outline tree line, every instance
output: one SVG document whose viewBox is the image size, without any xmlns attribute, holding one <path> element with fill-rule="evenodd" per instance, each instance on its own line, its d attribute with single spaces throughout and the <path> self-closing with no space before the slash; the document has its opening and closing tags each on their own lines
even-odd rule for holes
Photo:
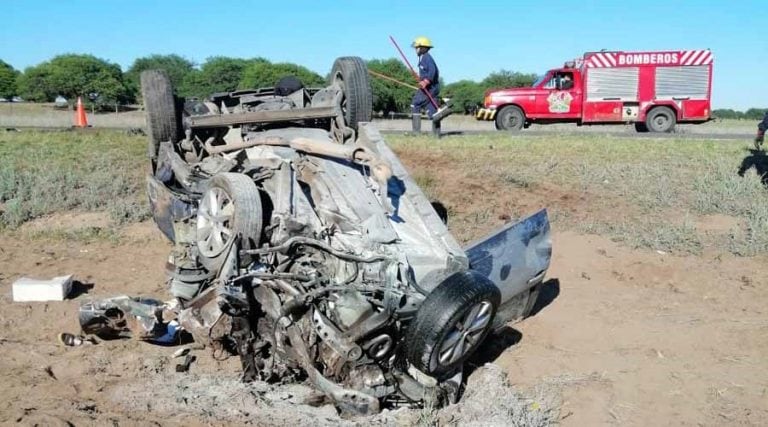
<svg viewBox="0 0 768 427">
<path fill-rule="evenodd" d="M 273 63 L 264 58 L 247 59 L 217 56 L 208 58 L 199 65 L 179 55 L 152 55 L 136 59 L 125 72 L 118 65 L 92 55 L 82 54 L 64 54 L 20 71 L 0 59 L 0 97 L 8 99 L 17 96 L 31 102 L 51 102 L 61 95 L 71 102 L 80 95 L 87 102 L 108 106 L 140 102 L 139 76 L 142 71 L 149 69 L 166 69 L 178 96 L 204 98 L 213 93 L 248 88 L 271 87 L 281 76 L 296 75 L 308 88 L 325 86 L 326 77 L 298 64 L 288 63 Z M 519 87 L 530 85 L 535 79 L 536 75 L 500 70 L 489 75 L 481 81 L 463 80 L 449 84 L 442 83 L 441 97 L 451 98 L 457 110 L 469 112 L 482 104 L 484 93 L 487 89 L 505 87 Z M 386 80 L 371 77 L 375 111 L 383 113 L 409 111 L 413 89 Z M 409 84 L 415 84 L 413 76 L 400 59 L 374 59 L 367 61 L 369 69 Z"/>
<path fill-rule="evenodd" d="M 148 69 L 167 70 L 178 96 L 205 98 L 213 93 L 248 88 L 271 87 L 284 75 L 295 75 L 308 87 L 324 86 L 327 78 L 301 65 L 290 63 L 273 63 L 264 58 L 247 59 L 218 56 L 208 58 L 199 65 L 179 55 L 151 55 L 136 59 L 125 72 L 118 65 L 92 55 L 82 54 L 64 54 L 20 71 L 0 59 L 0 97 L 8 99 L 17 96 L 32 102 L 50 102 L 60 95 L 71 101 L 80 95 L 87 102 L 108 106 L 140 102 L 139 74 Z M 450 98 L 456 111 L 468 113 L 482 105 L 485 92 L 489 89 L 508 87 L 523 87 L 532 84 L 538 76 L 503 69 L 491 73 L 481 81 L 463 80 L 447 84 L 441 81 L 441 97 Z M 372 86 L 375 112 L 408 112 L 414 89 L 372 76 Z M 369 69 L 409 84 L 415 83 L 410 71 L 399 59 L 371 59 L 366 63 Z M 713 114 L 716 118 L 757 120 L 763 117 L 764 109 L 752 108 L 744 112 L 727 109 L 714 109 Z"/>
<path fill-rule="evenodd" d="M 762 108 L 751 108 L 745 111 L 739 111 L 731 109 L 716 109 L 712 111 L 713 117 L 721 119 L 728 119 L 751 120 L 761 120 L 768 109 Z"/>
</svg>

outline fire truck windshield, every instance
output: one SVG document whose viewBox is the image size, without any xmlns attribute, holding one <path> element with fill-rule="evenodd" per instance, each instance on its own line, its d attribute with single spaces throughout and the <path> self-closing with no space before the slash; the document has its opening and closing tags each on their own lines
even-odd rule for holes
<svg viewBox="0 0 768 427">
<path fill-rule="evenodd" d="M 531 86 L 532 87 L 536 87 L 541 84 L 548 75 L 550 73 L 546 72 L 539 76 Z"/>
</svg>

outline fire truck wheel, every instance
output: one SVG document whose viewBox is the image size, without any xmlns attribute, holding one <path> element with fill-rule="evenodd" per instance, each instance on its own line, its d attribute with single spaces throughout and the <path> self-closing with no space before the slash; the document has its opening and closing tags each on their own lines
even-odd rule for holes
<svg viewBox="0 0 768 427">
<path fill-rule="evenodd" d="M 646 125 L 649 130 L 653 132 L 670 132 L 674 129 L 676 122 L 676 117 L 673 111 L 668 107 L 656 107 L 649 112 L 646 119 Z"/>
<path fill-rule="evenodd" d="M 523 128 L 525 121 L 525 116 L 523 112 L 519 107 L 511 105 L 503 107 L 497 114 L 495 122 L 497 130 L 518 131 Z"/>
</svg>

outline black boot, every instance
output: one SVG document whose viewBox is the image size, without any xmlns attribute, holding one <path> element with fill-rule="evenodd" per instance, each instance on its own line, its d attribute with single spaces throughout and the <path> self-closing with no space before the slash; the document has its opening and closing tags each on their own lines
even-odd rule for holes
<svg viewBox="0 0 768 427">
<path fill-rule="evenodd" d="M 442 121 L 438 120 L 436 121 L 432 121 L 432 132 L 434 137 L 440 138 L 441 134 L 441 122 Z"/>
<path fill-rule="evenodd" d="M 421 116 L 420 112 L 419 114 L 414 113 L 413 115 L 412 113 L 412 131 L 417 134 L 421 132 Z"/>
</svg>

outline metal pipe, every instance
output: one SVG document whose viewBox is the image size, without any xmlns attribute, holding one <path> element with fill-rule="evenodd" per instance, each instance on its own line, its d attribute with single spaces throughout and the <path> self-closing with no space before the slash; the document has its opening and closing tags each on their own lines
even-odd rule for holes
<svg viewBox="0 0 768 427">
<path fill-rule="evenodd" d="M 401 85 L 409 88 L 417 90 L 421 90 L 421 88 L 415 85 L 409 84 L 398 80 L 392 77 L 376 72 L 372 70 L 368 69 L 368 72 L 372 75 Z"/>
<path fill-rule="evenodd" d="M 326 243 L 321 241 L 301 236 L 297 236 L 289 239 L 281 245 L 267 248 L 246 250 L 241 250 L 240 253 L 246 255 L 262 255 L 275 252 L 284 252 L 291 248 L 293 245 L 300 244 L 316 247 L 329 253 L 339 258 L 356 262 L 371 263 L 385 260 L 388 258 L 380 254 L 369 257 L 364 257 L 343 252 L 335 249 Z"/>
</svg>

